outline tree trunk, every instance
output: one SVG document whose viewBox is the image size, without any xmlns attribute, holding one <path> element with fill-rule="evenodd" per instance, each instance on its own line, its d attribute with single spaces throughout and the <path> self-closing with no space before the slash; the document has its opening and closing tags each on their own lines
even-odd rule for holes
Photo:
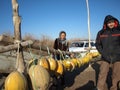
<svg viewBox="0 0 120 90">
<path fill-rule="evenodd" d="M 15 41 L 21 41 L 21 18 L 20 18 L 18 10 L 19 8 L 17 1 L 18 0 L 12 0 L 13 13 L 13 17 L 14 31 Z M 25 65 L 24 60 L 22 47 L 20 46 L 18 50 L 17 60 L 16 65 L 17 70 L 22 73 L 23 73 L 25 69 Z M 15 42 L 18 43 L 20 42 Z"/>
</svg>

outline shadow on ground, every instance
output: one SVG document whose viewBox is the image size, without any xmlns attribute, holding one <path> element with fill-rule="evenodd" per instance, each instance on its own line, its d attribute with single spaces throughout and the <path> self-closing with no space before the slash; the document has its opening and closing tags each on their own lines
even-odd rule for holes
<svg viewBox="0 0 120 90">
<path fill-rule="evenodd" d="M 95 81 L 89 80 L 90 77 L 83 77 L 83 80 L 86 79 L 88 80 L 83 86 L 82 83 L 79 83 L 82 78 L 81 77 L 81 73 L 84 72 L 85 69 L 88 68 L 89 65 L 87 64 L 83 66 L 80 68 L 78 68 L 71 72 L 65 72 L 64 77 L 64 85 L 61 85 L 61 80 L 57 80 L 57 85 L 58 83 L 57 88 L 51 89 L 49 90 L 94 90 L 96 86 L 96 83 L 98 79 L 99 70 L 100 66 L 100 62 L 95 62 L 91 65 L 93 70 L 93 71 L 95 75 L 92 77 L 95 78 Z M 112 71 L 111 68 L 108 75 L 107 82 L 106 80 L 108 88 L 110 88 L 111 84 L 111 75 Z M 86 73 L 84 74 L 89 74 L 90 73 Z M 86 76 L 88 75 L 84 75 Z"/>
</svg>

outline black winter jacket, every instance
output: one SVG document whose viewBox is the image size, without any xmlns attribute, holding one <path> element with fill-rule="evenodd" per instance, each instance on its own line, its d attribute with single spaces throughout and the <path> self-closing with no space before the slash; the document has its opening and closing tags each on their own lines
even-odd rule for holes
<svg viewBox="0 0 120 90">
<path fill-rule="evenodd" d="M 69 45 L 66 39 L 62 40 L 60 38 L 56 38 L 55 42 L 54 43 L 54 49 L 58 50 L 59 49 L 62 51 L 67 51 L 69 46 Z M 58 60 L 63 59 L 65 58 L 62 58 L 66 56 L 65 55 L 61 56 L 60 54 L 56 54 L 55 56 L 54 54 L 54 58 Z"/>
<path fill-rule="evenodd" d="M 96 47 L 99 52 L 102 56 L 102 60 L 104 60 L 110 63 L 113 63 L 117 61 L 120 61 L 120 30 L 119 21 L 117 19 L 110 15 L 106 16 L 106 17 L 104 21 L 103 29 L 98 32 L 96 40 Z M 114 28 L 113 29 L 109 29 L 107 26 L 107 22 L 110 20 L 114 20 L 115 24 Z"/>
<path fill-rule="evenodd" d="M 58 50 L 59 49 L 62 51 L 67 51 L 69 46 L 67 40 L 66 39 L 62 41 L 62 40 L 59 39 L 61 38 L 56 38 L 56 39 L 54 43 L 54 49 Z"/>
</svg>

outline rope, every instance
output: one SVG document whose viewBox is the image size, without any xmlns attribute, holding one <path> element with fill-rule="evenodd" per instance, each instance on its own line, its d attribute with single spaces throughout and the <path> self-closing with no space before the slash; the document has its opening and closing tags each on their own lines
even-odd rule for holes
<svg viewBox="0 0 120 90">
<path fill-rule="evenodd" d="M 49 47 L 47 47 L 48 55 L 50 55 Z"/>
<path fill-rule="evenodd" d="M 27 45 L 29 46 L 28 49 L 29 52 L 31 57 L 34 58 L 33 54 L 31 52 L 31 48 L 30 44 Z"/>
<path fill-rule="evenodd" d="M 31 59 L 35 59 L 35 60 L 33 60 L 34 65 L 36 65 L 36 60 L 37 59 L 35 55 L 33 55 L 32 51 L 31 53 L 31 48 L 30 44 L 28 44 L 29 48 L 28 49 L 29 52 L 31 57 L 33 58 Z"/>
<path fill-rule="evenodd" d="M 19 54 L 21 41 L 20 40 L 16 40 L 15 39 L 14 44 L 17 44 L 18 45 L 17 52 L 17 59 L 16 66 L 16 70 L 19 66 Z"/>
<path fill-rule="evenodd" d="M 42 52 L 41 47 L 41 43 L 39 46 L 39 51 L 40 59 L 42 57 L 41 52 L 42 54 L 41 50 Z"/>
<path fill-rule="evenodd" d="M 60 53 L 60 60 L 62 56 L 63 59 L 65 59 L 61 50 L 59 48 L 58 50 Z"/>
<path fill-rule="evenodd" d="M 53 49 L 54 55 L 55 60 L 57 60 L 56 51 L 57 50 Z"/>
</svg>

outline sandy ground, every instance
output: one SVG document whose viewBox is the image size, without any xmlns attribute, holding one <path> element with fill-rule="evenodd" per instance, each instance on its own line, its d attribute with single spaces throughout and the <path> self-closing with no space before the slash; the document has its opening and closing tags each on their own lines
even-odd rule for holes
<svg viewBox="0 0 120 90">
<path fill-rule="evenodd" d="M 60 85 L 60 81 L 58 81 L 59 85 L 58 83 L 58 88 L 52 88 L 49 90 L 95 90 L 96 84 L 98 77 L 99 72 L 100 62 L 99 62 L 92 64 L 90 68 L 89 65 L 85 65 L 82 67 L 75 70 L 71 72 L 66 72 L 64 76 L 65 80 L 64 78 L 65 83 L 64 86 Z M 106 88 L 109 88 L 111 85 L 111 76 L 110 78 L 111 74 L 111 72 L 110 70 L 107 81 L 105 82 L 107 82 L 105 90 L 110 90 Z"/>
</svg>

